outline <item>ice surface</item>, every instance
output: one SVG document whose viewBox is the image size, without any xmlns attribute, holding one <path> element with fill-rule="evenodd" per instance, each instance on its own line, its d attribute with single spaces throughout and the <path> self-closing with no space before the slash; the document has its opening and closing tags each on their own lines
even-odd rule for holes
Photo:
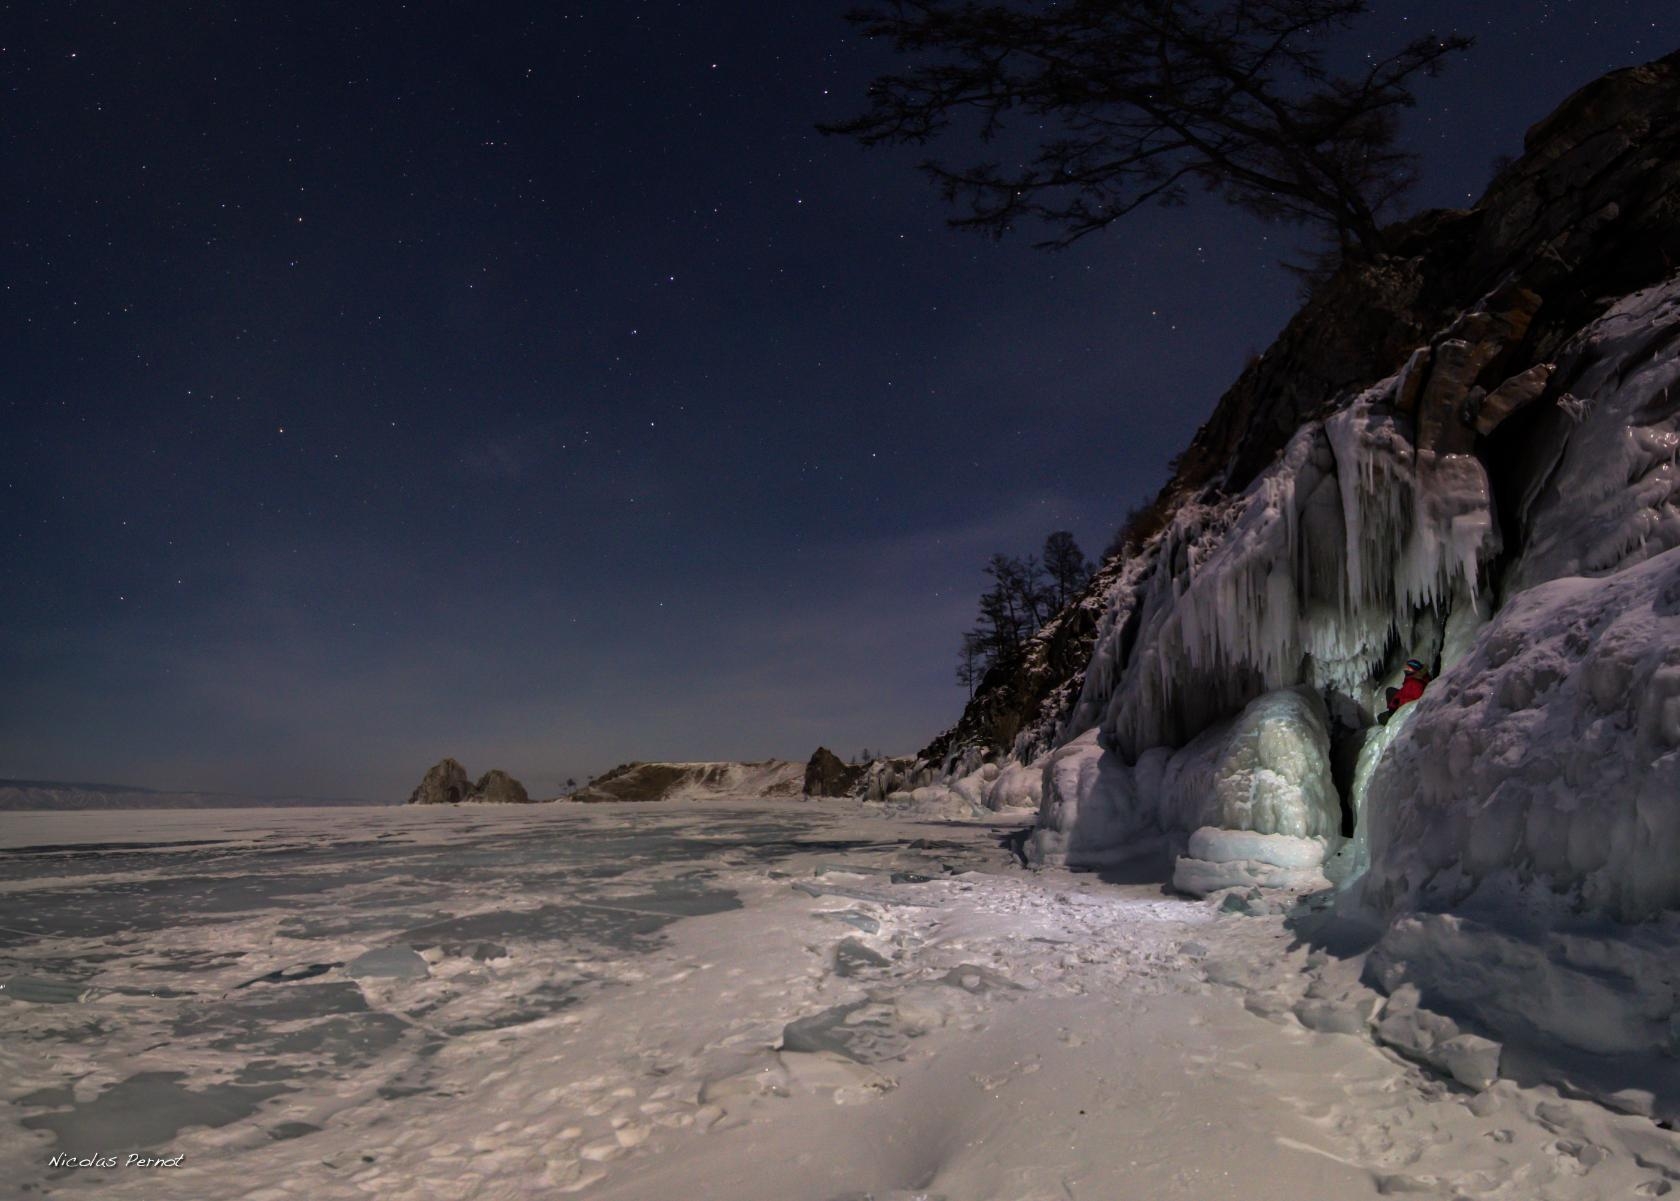
<svg viewBox="0 0 1680 1201">
<path fill-rule="evenodd" d="M 1446 1196 L 1594 1201 L 1665 1181 L 1680 1159 L 1651 1122 L 1500 1080 L 1469 1108 L 1368 1043 L 1375 994 L 1276 916 L 1218 922 L 1209 906 L 1059 872 L 1023 873 L 997 844 L 997 824 L 930 829 L 839 800 L 786 808 L 698 801 L 562 821 L 552 814 L 395 813 L 374 819 L 375 838 L 346 837 L 336 818 L 273 817 L 182 855 L 214 855 L 229 886 L 249 900 L 241 874 L 267 872 L 282 831 L 289 882 L 266 907 L 210 907 L 134 938 L 120 933 L 26 938 L 6 951 L 28 973 L 81 972 L 100 992 L 79 1006 L 0 1004 L 0 1098 L 18 1121 L 0 1133 L 0 1173 L 23 1194 L 128 1201 L 236 1195 L 254 1201 L 592 1196 L 600 1201 L 763 1201 L 855 1195 L 1025 1198 L 1068 1194 L 1215 1195 L 1237 1177 L 1248 1201 L 1363 1196 L 1430 1178 Z M 891 889 L 937 903 L 912 907 L 862 899 L 844 911 L 787 886 L 828 863 L 874 878 L 908 872 L 935 878 Z M 288 978 L 285 970 L 403 944 L 419 948 L 432 971 L 425 979 Z M 87 905 L 178 869 L 173 852 L 141 870 L 114 851 L 79 860 L 77 893 Z M 143 1140 L 184 1160 L 168 1174 L 47 1167 L 53 1150 L 101 1151 Z M 0 893 L 22 910 L 41 894 L 67 895 L 63 856 L 0 856 Z M 95 836 L 104 818 L 27 815 L 0 832 L 0 845 L 38 829 L 63 846 L 80 822 Z M 1649 963 L 1604 960 L 1583 935 L 1571 954 L 1604 982 Z M 1617 1085 L 1624 1106 L 1661 1111 L 1657 1083 L 1628 1078 Z M 193 992 L 170 999 L 120 992 L 161 978 Z M 330 881 L 305 912 L 289 904 L 313 879 Z M 1294 1014 L 1312 1030 L 1348 1030 L 1357 1038 L 1303 1037 Z M 625 937 L 622 922 L 651 918 L 665 924 Z M 1502 1061 L 1524 1062 L 1521 1042 L 1505 1039 Z M 484 927 L 506 934 L 482 955 Z M 1489 1036 L 1466 1021 L 1451 1038 Z"/>
<path fill-rule="evenodd" d="M 154 1071 L 139 1073 L 105 1088 L 91 1101 L 22 1118 L 23 1128 L 53 1133 L 59 1147 L 83 1156 L 119 1154 L 162 1144 L 188 1127 L 221 1127 L 254 1114 L 263 1101 L 286 1091 L 278 1086 L 205 1085 L 194 1089 L 183 1085 L 184 1072 Z"/>
<path fill-rule="evenodd" d="M 81 1000 L 87 992 L 87 984 L 28 975 L 16 975 L 0 984 L 0 999 L 41 1004 L 69 1004 Z"/>
</svg>

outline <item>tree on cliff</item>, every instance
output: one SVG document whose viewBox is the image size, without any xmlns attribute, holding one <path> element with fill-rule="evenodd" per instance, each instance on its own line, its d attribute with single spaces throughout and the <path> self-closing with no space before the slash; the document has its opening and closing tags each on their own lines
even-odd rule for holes
<svg viewBox="0 0 1680 1201">
<path fill-rule="evenodd" d="M 1015 656 L 1025 641 L 1054 613 L 1054 590 L 1046 581 L 1044 567 L 1035 556 L 1019 558 L 994 553 L 983 570 L 993 583 L 980 597 L 977 626 L 964 635 L 958 657 L 958 682 L 971 689 L 992 666 Z"/>
<path fill-rule="evenodd" d="M 876 78 L 863 115 L 820 127 L 864 143 L 924 145 L 956 129 L 997 148 L 999 159 L 956 168 L 931 159 L 922 164 L 951 203 L 967 210 L 950 224 L 1001 236 L 1024 219 L 1037 219 L 1053 231 L 1040 245 L 1064 246 L 1149 203 L 1182 204 L 1199 187 L 1264 218 L 1306 225 L 1326 234 L 1342 255 L 1371 255 L 1383 249 L 1380 227 L 1384 211 L 1415 179 L 1414 158 L 1396 147 L 1397 114 L 1415 102 L 1409 85 L 1472 42 L 1462 36 L 1423 36 L 1384 56 L 1370 55 L 1353 74 L 1334 73 L 1324 64 L 1325 41 L 1367 10 L 1366 0 L 1078 0 L 1049 5 L 1023 0 L 889 0 L 846 17 L 865 37 L 885 39 L 912 61 L 903 71 Z"/>
<path fill-rule="evenodd" d="M 1053 531 L 1046 539 L 1043 552 L 1044 569 L 1049 579 L 1049 587 L 1054 611 L 1060 611 L 1085 585 L 1092 575 L 1092 569 L 1071 531 Z"/>
</svg>

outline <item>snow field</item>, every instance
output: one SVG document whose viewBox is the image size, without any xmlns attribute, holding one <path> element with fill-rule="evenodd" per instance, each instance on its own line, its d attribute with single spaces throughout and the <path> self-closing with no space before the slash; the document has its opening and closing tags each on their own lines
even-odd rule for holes
<svg viewBox="0 0 1680 1201">
<path fill-rule="evenodd" d="M 177 910 L 166 926 L 5 950 L 40 974 L 86 961 L 103 993 L 78 1006 L 0 1002 L 5 1098 L 27 1119 L 53 1115 L 69 1139 L 94 1129 L 113 1139 L 151 1114 L 185 1122 L 158 1142 L 185 1162 L 171 1173 L 43 1172 L 48 1129 L 6 1126 L 3 1170 L 68 1196 L 316 1198 L 777 1198 L 940 1197 L 970 1201 L 1236 1196 L 1295 1201 L 1421 1192 L 1464 1197 L 1579 1199 L 1663 1194 L 1680 1175 L 1673 1135 L 1647 1120 L 1502 1081 L 1475 1092 L 1418 1051 L 1373 1041 L 1403 1014 L 1360 981 L 1364 963 L 1275 918 L 1221 918 L 1213 907 L 1059 871 L 1017 872 L 988 826 L 887 820 L 846 802 L 781 808 L 763 803 L 636 806 L 633 813 L 379 815 L 370 850 L 335 817 L 284 820 L 304 913 L 277 893 L 232 916 Z M 391 941 L 399 911 L 429 974 L 348 980 L 339 968 L 288 982 L 238 984 L 300 960 L 344 963 Z M 432 870 L 454 875 L 447 916 L 416 912 L 407 887 L 439 897 Z M 96 860 L 78 859 L 85 923 L 104 883 Z M 168 977 L 190 996 L 149 996 L 114 989 Z M 377 880 L 341 871 L 354 853 L 379 855 Z M 691 914 L 643 934 L 625 931 L 662 908 Z M 250 1108 L 217 1126 L 203 1101 L 218 1097 Z M 236 862 L 212 856 L 223 891 L 243 887 Z M 274 1095 L 215 1093 L 265 1078 Z M 568 872 L 547 876 L 531 865 L 568 856 Z M 139 1095 L 145 1073 L 181 1073 Z M 158 976 L 173 954 L 192 970 Z"/>
</svg>

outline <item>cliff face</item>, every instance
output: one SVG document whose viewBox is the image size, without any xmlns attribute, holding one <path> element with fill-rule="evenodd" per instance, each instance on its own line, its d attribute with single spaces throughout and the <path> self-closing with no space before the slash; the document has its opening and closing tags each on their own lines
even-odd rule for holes
<svg viewBox="0 0 1680 1201">
<path fill-rule="evenodd" d="M 1363 940 L 1366 983 L 1389 995 L 1375 1036 L 1439 1067 L 1471 1047 L 1495 1077 L 1503 1061 L 1673 1122 L 1680 1108 L 1680 594 L 1680 54 L 1591 84 L 1529 132 L 1525 155 L 1502 172 L 1473 210 L 1427 214 L 1392 232 L 1394 254 L 1332 278 L 1225 395 L 1124 554 L 1006 670 L 991 675 L 956 727 L 896 775 L 917 786 L 886 798 L 952 812 L 1036 805 L 1025 853 L 1034 862 L 1092 868 L 1138 859 L 1234 912 L 1279 912 L 1279 894 L 1320 891 L 1294 915 L 1304 940 L 1338 922 L 1335 945 Z M 1376 724 L 1404 661 L 1417 657 L 1434 677 L 1423 696 Z"/>
<path fill-rule="evenodd" d="M 1221 502 L 1243 494 L 1304 428 L 1350 405 L 1366 389 L 1397 375 L 1397 388 L 1385 405 L 1412 450 L 1472 459 L 1484 467 L 1492 527 L 1503 542 L 1483 566 L 1496 575 L 1521 544 L 1520 500 L 1557 447 L 1569 383 L 1554 376 L 1554 362 L 1565 344 L 1621 297 L 1665 279 L 1680 259 L 1680 62 L 1680 53 L 1641 68 L 1614 73 L 1581 90 L 1528 132 L 1523 156 L 1502 171 L 1474 209 L 1426 213 L 1389 231 L 1394 252 L 1376 262 L 1349 266 L 1325 284 L 1226 393 L 1178 462 L 1174 476 L 1139 524 L 1129 553 L 1107 564 L 1084 594 L 1033 638 L 1017 662 L 990 673 L 956 725 L 924 749 L 920 757 L 950 773 L 980 755 L 1030 760 L 1097 724 L 1090 670 L 1106 678 L 1128 666 L 1141 615 L 1136 605 L 1116 601 L 1155 577 L 1166 543 L 1184 553 L 1183 530 L 1168 538 L 1167 528 L 1190 511 L 1214 521 Z M 1209 713 L 1144 739 L 1180 743 L 1277 681 L 1256 678 Z M 1241 676 L 1253 666 L 1239 660 L 1227 665 Z"/>
<path fill-rule="evenodd" d="M 613 768 L 567 798 L 579 802 L 644 802 L 738 797 L 795 798 L 801 795 L 806 766 L 788 761 L 769 760 L 760 762 L 634 762 Z"/>
</svg>

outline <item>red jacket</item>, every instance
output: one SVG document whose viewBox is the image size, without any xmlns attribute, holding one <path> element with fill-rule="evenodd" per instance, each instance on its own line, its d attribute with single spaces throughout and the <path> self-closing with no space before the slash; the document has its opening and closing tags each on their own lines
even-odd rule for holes
<svg viewBox="0 0 1680 1201">
<path fill-rule="evenodd" d="M 1429 678 L 1425 674 L 1407 675 L 1388 704 L 1389 711 L 1393 711 L 1404 705 L 1419 699 L 1423 694 Z"/>
</svg>

